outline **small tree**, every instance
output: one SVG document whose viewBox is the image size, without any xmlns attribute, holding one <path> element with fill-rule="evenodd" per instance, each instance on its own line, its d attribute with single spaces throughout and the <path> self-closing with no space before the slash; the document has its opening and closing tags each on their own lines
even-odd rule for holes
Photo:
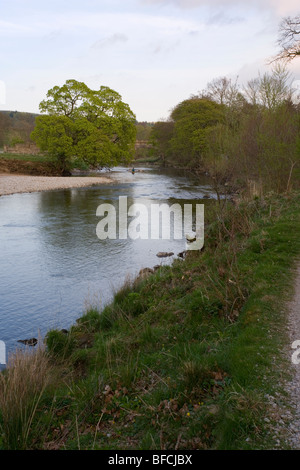
<svg viewBox="0 0 300 470">
<path fill-rule="evenodd" d="M 224 106 L 208 99 L 196 98 L 192 98 L 179 103 L 173 110 L 171 114 L 171 118 L 174 122 L 174 132 L 170 143 L 172 151 L 172 155 L 175 160 L 188 167 L 198 168 L 202 166 L 203 156 L 206 150 L 207 142 L 208 128 L 215 125 L 220 122 L 224 121 Z"/>
<path fill-rule="evenodd" d="M 286 101 L 290 101 L 292 99 L 293 91 L 291 85 L 291 78 L 290 74 L 285 67 L 280 64 L 276 64 L 272 69 L 271 74 L 267 73 L 266 72 L 263 76 L 259 76 L 258 83 L 258 94 L 259 102 L 261 105 L 269 110 L 275 110 L 275 108 L 279 106 Z"/>
<path fill-rule="evenodd" d="M 227 123 L 230 127 L 235 128 L 238 124 L 240 115 L 244 106 L 246 101 L 245 98 L 241 92 L 238 83 L 238 76 L 234 81 L 230 78 L 224 77 L 220 77 L 215 79 L 208 83 L 206 88 L 200 95 L 224 106 L 224 113 L 225 119 Z"/>
</svg>

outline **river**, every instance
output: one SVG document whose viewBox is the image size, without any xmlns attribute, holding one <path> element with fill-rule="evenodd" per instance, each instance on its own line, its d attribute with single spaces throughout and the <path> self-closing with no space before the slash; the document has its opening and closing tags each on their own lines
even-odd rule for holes
<svg viewBox="0 0 300 470">
<path fill-rule="evenodd" d="M 145 200 L 158 203 L 191 202 L 203 202 L 203 197 L 212 197 L 207 178 L 197 182 L 181 172 L 140 168 L 135 175 L 123 168 L 117 168 L 108 174 L 115 180 L 112 184 L 85 188 L 18 194 L 0 197 L 0 340 L 4 341 L 8 353 L 20 346 L 19 339 L 42 336 L 51 328 L 67 328 L 92 305 L 101 308 L 112 299 L 114 291 L 121 287 L 126 276 L 136 276 L 141 268 L 172 262 L 179 252 L 186 248 L 186 240 L 151 240 L 113 239 L 100 240 L 95 233 L 99 218 L 96 214 L 97 207 L 104 203 L 118 206 L 119 196 L 128 196 L 128 205 Z M 172 258 L 159 258 L 155 255 L 160 251 L 175 252 Z"/>
</svg>

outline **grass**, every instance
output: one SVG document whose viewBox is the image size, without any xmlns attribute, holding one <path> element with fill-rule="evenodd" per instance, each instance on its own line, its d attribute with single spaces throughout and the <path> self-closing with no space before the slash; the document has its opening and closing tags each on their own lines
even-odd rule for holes
<svg viewBox="0 0 300 470">
<path fill-rule="evenodd" d="M 115 296 L 114 301 L 101 312 L 90 308 L 65 335 L 57 330 L 49 332 L 47 340 L 47 359 L 58 373 L 54 385 L 41 385 L 39 399 L 30 422 L 30 432 L 25 440 L 26 448 L 69 449 L 190 449 L 270 449 L 277 446 L 273 428 L 277 420 L 266 397 L 282 391 L 282 384 L 288 379 L 289 365 L 286 354 L 287 345 L 285 303 L 292 291 L 295 262 L 300 253 L 299 224 L 300 194 L 285 196 L 270 196 L 234 206 L 230 203 L 222 212 L 212 213 L 207 223 L 204 252 L 190 252 L 184 261 L 180 260 L 160 269 L 143 281 L 127 280 L 124 286 Z M 10 444 L 4 427 L 3 448 L 9 448 Z M 286 446 L 282 435 L 281 449 Z"/>
<path fill-rule="evenodd" d="M 21 162 L 20 165 L 22 164 L 21 171 L 24 170 L 24 164 L 29 163 L 37 164 L 37 169 L 43 170 L 53 170 L 57 169 L 57 162 L 50 156 L 43 154 L 26 154 L 4 153 L 0 153 L 0 165 L 2 160 L 9 160 L 14 166 Z M 89 171 L 89 166 L 85 163 L 79 159 L 75 159 L 72 163 L 72 169 L 78 169 L 84 171 Z"/>
<path fill-rule="evenodd" d="M 31 352 L 16 351 L 10 358 L 6 371 L 0 375 L 0 397 L 1 425 L 3 444 L 6 448 L 14 450 L 19 449 L 26 449 L 31 438 L 32 424 L 36 417 L 38 408 L 46 388 L 54 377 L 54 371 L 44 350 L 38 349 L 37 351 Z M 34 426 L 35 434 L 38 430 L 38 419 Z"/>
<path fill-rule="evenodd" d="M 30 155 L 22 154 L 7 153 L 3 153 L 1 154 L 0 155 L 0 159 L 4 159 L 15 160 L 25 161 L 40 162 L 40 163 L 47 162 L 49 161 L 49 157 L 45 156 L 46 155 L 29 154 Z"/>
</svg>

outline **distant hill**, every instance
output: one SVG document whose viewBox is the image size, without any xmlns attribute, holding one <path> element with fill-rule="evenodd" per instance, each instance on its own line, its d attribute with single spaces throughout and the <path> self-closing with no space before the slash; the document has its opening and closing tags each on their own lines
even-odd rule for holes
<svg viewBox="0 0 300 470">
<path fill-rule="evenodd" d="M 34 128 L 35 124 L 35 118 L 39 115 L 33 113 L 14 111 L 0 111 L 0 149 L 5 145 L 12 146 L 18 143 L 26 143 L 30 142 L 30 135 Z M 136 122 L 137 134 L 137 141 L 148 141 L 152 127 L 155 124 L 151 122 Z"/>
<path fill-rule="evenodd" d="M 38 114 L 29 113 L 25 112 L 13 111 L 0 111 L 0 147 L 3 147 L 5 145 L 13 145 L 16 143 L 26 142 L 30 142 L 30 135 L 34 128 L 35 124 L 35 119 Z"/>
</svg>

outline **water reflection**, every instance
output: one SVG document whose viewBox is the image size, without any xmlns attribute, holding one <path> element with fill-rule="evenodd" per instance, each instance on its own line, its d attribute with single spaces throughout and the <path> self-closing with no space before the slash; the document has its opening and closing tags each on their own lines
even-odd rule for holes
<svg viewBox="0 0 300 470">
<path fill-rule="evenodd" d="M 191 199 L 198 200 L 209 193 L 207 181 L 197 186 L 186 176 L 145 169 L 133 175 L 125 170 L 110 173 L 115 183 L 108 186 L 63 190 L 0 197 L 0 267 L 0 339 L 6 342 L 8 351 L 16 348 L 18 339 L 37 336 L 39 329 L 43 336 L 48 329 L 53 327 L 68 328 L 83 311 L 87 303 L 97 303 L 103 305 L 111 300 L 114 290 L 119 288 L 127 274 L 136 275 L 141 268 L 171 261 L 158 259 L 155 254 L 160 251 L 171 251 L 176 254 L 185 248 L 185 240 L 133 240 L 129 238 L 124 240 L 99 240 L 96 234 L 96 229 L 99 218 L 96 214 L 97 207 L 103 203 L 112 203 L 118 212 L 119 196 L 127 196 L 129 206 L 135 202 L 177 202 L 183 204 Z M 122 176 L 122 184 L 118 181 Z"/>
</svg>

